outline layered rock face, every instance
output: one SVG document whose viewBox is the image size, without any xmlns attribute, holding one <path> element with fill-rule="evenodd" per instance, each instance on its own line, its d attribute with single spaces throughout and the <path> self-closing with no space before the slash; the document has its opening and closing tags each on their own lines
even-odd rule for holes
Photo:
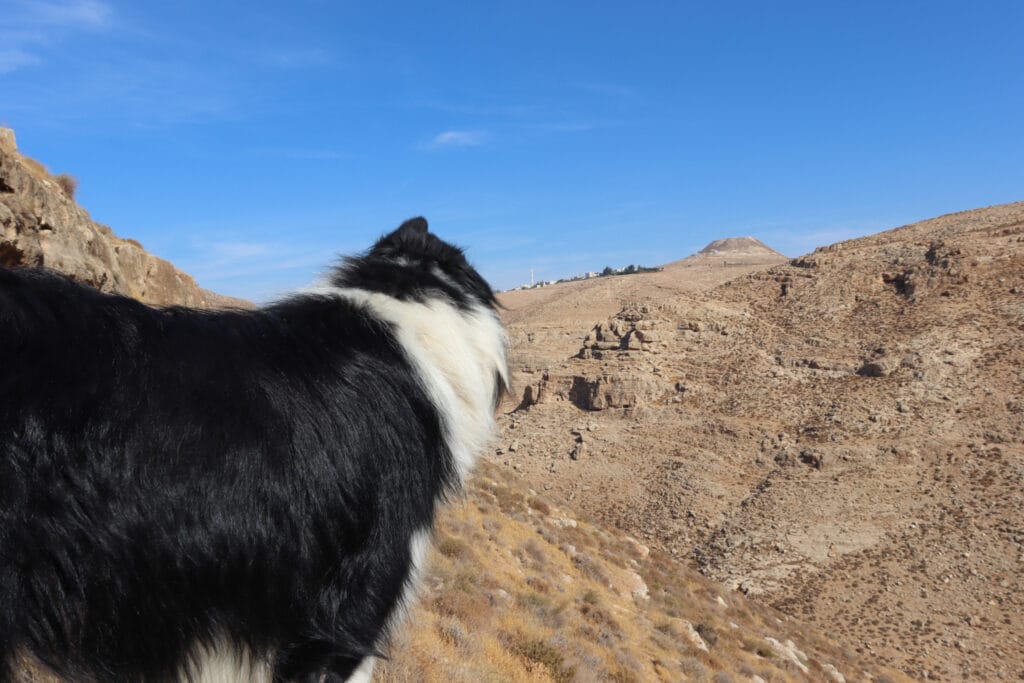
<svg viewBox="0 0 1024 683">
<path fill-rule="evenodd" d="M 77 205 L 40 164 L 18 153 L 14 132 L 0 127 L 0 267 L 41 266 L 60 271 L 76 280 L 105 292 L 130 296 L 148 304 L 160 306 L 175 305 L 209 308 L 251 306 L 247 302 L 219 295 L 201 288 L 190 276 L 180 271 L 167 261 L 148 253 L 134 240 L 120 238 L 107 226 L 94 222 L 86 211 Z"/>
<path fill-rule="evenodd" d="M 615 356 L 628 357 L 633 352 L 657 353 L 659 347 L 664 347 L 658 332 L 659 322 L 662 327 L 667 327 L 670 323 L 652 318 L 652 307 L 647 305 L 627 305 L 623 310 L 606 321 L 595 325 L 591 331 L 584 339 L 584 345 L 579 354 L 580 359 L 601 359 L 611 351 Z"/>
</svg>

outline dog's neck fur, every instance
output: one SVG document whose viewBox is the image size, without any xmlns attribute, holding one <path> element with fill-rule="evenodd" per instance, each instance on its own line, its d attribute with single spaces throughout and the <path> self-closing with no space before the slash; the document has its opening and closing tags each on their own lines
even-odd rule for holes
<svg viewBox="0 0 1024 683">
<path fill-rule="evenodd" d="M 366 308 L 376 317 L 392 326 L 396 337 L 422 380 L 429 395 L 441 413 L 445 437 L 461 484 L 472 469 L 477 455 L 491 437 L 494 423 L 495 397 L 508 386 L 507 338 L 496 312 L 481 304 L 462 310 L 443 297 L 417 301 L 400 300 L 386 294 L 362 289 L 323 285 L 304 291 L 309 294 L 336 296 Z"/>
</svg>

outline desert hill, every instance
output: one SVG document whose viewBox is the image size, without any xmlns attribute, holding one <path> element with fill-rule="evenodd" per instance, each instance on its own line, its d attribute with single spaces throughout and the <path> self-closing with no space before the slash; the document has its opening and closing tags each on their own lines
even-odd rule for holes
<svg viewBox="0 0 1024 683">
<path fill-rule="evenodd" d="M 539 289 L 517 290 L 502 293 L 499 298 L 506 311 L 505 318 L 515 331 L 528 329 L 529 338 L 525 344 L 514 341 L 516 359 L 534 369 L 570 356 L 580 349 L 579 331 L 596 320 L 610 317 L 617 313 L 625 302 L 643 299 L 670 299 L 690 293 L 703 291 L 748 273 L 788 261 L 786 257 L 753 238 L 731 238 L 718 242 L 736 245 L 736 249 L 727 246 L 715 254 L 699 252 L 680 260 L 665 264 L 660 272 L 598 278 L 560 283 Z M 531 349 L 538 349 L 540 355 L 535 358 L 531 356 Z M 717 242 L 712 242 L 703 251 L 711 250 Z"/>
<path fill-rule="evenodd" d="M 730 265 L 772 265 L 790 260 L 785 256 L 754 237 L 744 237 L 732 237 L 714 240 L 699 251 L 685 258 L 665 265 L 665 269 L 686 268 L 691 268 L 712 263 L 723 266 Z"/>
<path fill-rule="evenodd" d="M 695 563 L 707 576 L 811 622 L 864 655 L 899 667 L 915 677 L 942 680 L 1000 680 L 1024 673 L 1024 619 L 1021 615 L 1024 551 L 1024 202 L 954 214 L 821 249 L 782 265 L 750 266 L 739 277 L 690 279 L 686 267 L 630 277 L 628 285 L 590 299 L 590 292 L 567 288 L 565 299 L 512 299 L 508 316 L 521 393 L 516 410 L 503 419 L 505 442 L 493 458 L 538 489 L 687 562 Z"/>
<path fill-rule="evenodd" d="M 375 673 L 375 681 L 394 683 L 430 681 L 749 681 L 753 683 L 800 681 L 901 681 L 907 679 L 823 635 L 821 630 L 721 586 L 663 550 L 649 547 L 618 529 L 601 528 L 565 504 L 529 487 L 518 469 L 484 461 L 463 496 L 442 513 L 424 593 L 393 648 L 391 660 Z M 0 138 L 0 224 L 3 228 L 0 268 L 27 263 L 57 268 L 103 290 L 125 293 L 155 304 L 216 305 L 235 302 L 197 288 L 189 277 L 89 219 L 41 166 L 15 153 L 12 135 Z M 24 682 L 55 683 L 35 663 L 25 662 L 17 680 Z M 734 271 L 711 269 L 693 281 L 720 282 Z M 627 283 L 612 283 L 608 299 L 633 289 Z M 671 291 L 697 291 L 693 282 L 681 287 L 666 279 Z"/>
<path fill-rule="evenodd" d="M 778 252 L 754 237 L 747 236 L 714 240 L 697 253 L 706 256 L 734 254 L 738 255 L 761 255 L 769 257 L 784 257 Z"/>
</svg>

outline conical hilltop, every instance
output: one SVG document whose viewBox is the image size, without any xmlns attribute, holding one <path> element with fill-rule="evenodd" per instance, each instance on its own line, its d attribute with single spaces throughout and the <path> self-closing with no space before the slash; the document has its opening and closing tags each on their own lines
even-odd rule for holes
<svg viewBox="0 0 1024 683">
<path fill-rule="evenodd" d="M 756 238 L 750 236 L 730 237 L 713 241 L 697 253 L 710 256 L 719 255 L 762 255 L 775 258 L 786 259 L 784 255 L 765 244 Z"/>
</svg>

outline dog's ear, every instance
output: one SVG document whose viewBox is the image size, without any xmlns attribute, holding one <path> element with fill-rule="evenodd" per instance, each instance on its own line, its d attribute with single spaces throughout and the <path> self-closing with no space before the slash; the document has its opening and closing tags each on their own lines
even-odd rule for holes
<svg viewBox="0 0 1024 683">
<path fill-rule="evenodd" d="M 374 255 L 387 255 L 391 256 L 408 251 L 422 251 L 424 245 L 428 240 L 428 222 L 422 217 L 417 217 L 405 221 L 396 229 L 380 238 L 369 252 Z"/>
<path fill-rule="evenodd" d="M 408 235 L 423 235 L 428 233 L 428 223 L 426 219 L 421 216 L 407 220 L 401 224 L 394 234 L 397 237 L 402 237 Z"/>
</svg>

